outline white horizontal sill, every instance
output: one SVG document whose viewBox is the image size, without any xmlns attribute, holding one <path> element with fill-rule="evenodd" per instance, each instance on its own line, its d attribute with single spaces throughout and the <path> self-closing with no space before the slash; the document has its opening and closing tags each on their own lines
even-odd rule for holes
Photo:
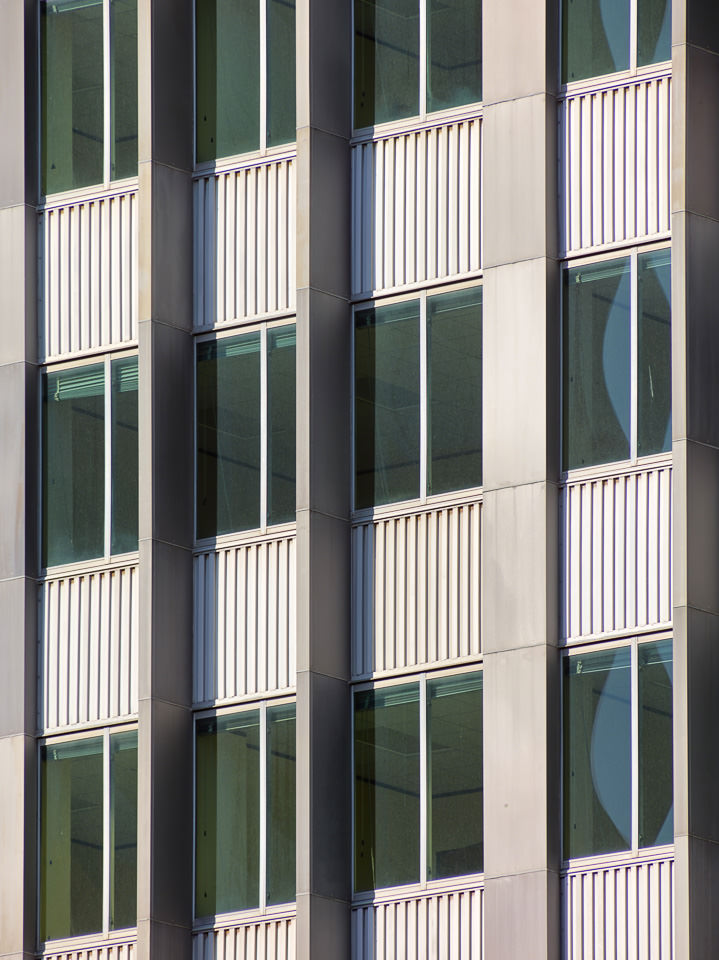
<svg viewBox="0 0 719 960">
<path fill-rule="evenodd" d="M 38 212 L 42 213 L 47 211 L 81 203 L 106 200 L 136 192 L 138 188 L 138 177 L 133 177 L 122 180 L 113 181 L 107 184 L 97 184 L 49 195 L 41 199 L 38 205 Z"/>
<path fill-rule="evenodd" d="M 412 500 L 376 506 L 353 511 L 351 517 L 353 526 L 359 526 L 370 522 L 416 515 L 429 512 L 482 502 L 482 486 L 453 492 L 449 494 L 440 494 Z"/>
<path fill-rule="evenodd" d="M 425 291 L 429 297 L 435 293 L 442 292 L 442 288 L 459 284 L 466 281 L 481 280 L 483 273 L 483 267 L 476 270 L 450 274 L 444 276 L 415 281 L 402 285 L 384 288 L 377 288 L 353 293 L 351 299 L 352 305 L 358 305 L 365 301 L 375 301 L 387 297 L 408 294 Z"/>
<path fill-rule="evenodd" d="M 560 87 L 560 99 L 569 99 L 575 96 L 606 91 L 632 85 L 639 82 L 644 82 L 667 77 L 671 77 L 673 63 L 669 60 L 623 71 L 568 82 Z"/>
<path fill-rule="evenodd" d="M 220 174 L 247 169 L 281 161 L 295 159 L 297 154 L 296 141 L 278 146 L 218 159 L 195 164 L 193 175 L 193 179 L 197 180 Z"/>
<path fill-rule="evenodd" d="M 447 893 L 462 892 L 469 892 L 482 889 L 484 885 L 484 873 L 480 873 L 428 881 L 422 884 L 418 883 L 384 888 L 353 894 L 352 901 L 352 908 L 358 908 L 387 903 L 422 899 Z"/>
<path fill-rule="evenodd" d="M 48 582 L 75 577 L 92 575 L 98 573 L 103 573 L 138 565 L 139 559 L 139 551 L 130 553 L 113 555 L 44 568 L 39 579 L 43 582 Z"/>
<path fill-rule="evenodd" d="M 260 704 L 266 702 L 273 705 L 275 701 L 292 702 L 296 697 L 296 686 L 291 686 L 264 691 L 258 691 L 231 697 L 193 702 L 192 708 L 196 716 L 213 716 L 219 711 L 225 712 L 229 708 L 240 706 L 244 708 L 252 704 Z"/>
<path fill-rule="evenodd" d="M 571 648 L 590 647 L 597 644 L 623 640 L 638 637 L 644 639 L 651 635 L 657 635 L 656 639 L 672 639 L 673 621 L 662 621 L 646 625 L 625 627 L 612 631 L 588 634 L 577 634 L 560 639 L 559 646 L 563 648 Z"/>
<path fill-rule="evenodd" d="M 193 934 L 204 933 L 243 926 L 248 926 L 260 923 L 276 921 L 285 919 L 290 920 L 296 917 L 296 905 L 293 901 L 285 904 L 268 906 L 263 910 L 259 908 L 253 908 L 246 910 L 217 914 L 213 916 L 198 918 L 193 921 Z"/>
<path fill-rule="evenodd" d="M 577 483 L 627 476 L 672 466 L 672 452 L 659 454 L 640 458 L 634 461 L 628 460 L 601 464 L 573 469 L 560 474 L 560 484 L 568 486 Z"/>
<path fill-rule="evenodd" d="M 587 857 L 569 859 L 564 862 L 561 872 L 563 876 L 567 876 L 625 866 L 630 866 L 665 861 L 674 859 L 674 844 L 642 848 L 637 850 L 595 855 Z"/>
<path fill-rule="evenodd" d="M 199 556 L 223 550 L 272 542 L 279 540 L 288 539 L 296 535 L 296 522 L 292 521 L 286 523 L 273 525 L 263 528 L 257 528 L 245 531 L 229 533 L 212 538 L 207 538 L 195 541 L 193 552 L 194 556 Z"/>
<path fill-rule="evenodd" d="M 359 687 L 363 685 L 370 687 L 383 680 L 393 680 L 405 677 L 415 679 L 420 675 L 430 675 L 437 672 L 447 673 L 449 671 L 469 667 L 481 668 L 483 663 L 483 653 L 475 655 L 437 660 L 423 661 L 391 669 L 376 671 L 372 673 L 353 674 L 351 680 L 353 687 Z"/>
<path fill-rule="evenodd" d="M 50 369 L 53 365 L 88 359 L 95 357 L 102 358 L 106 356 L 139 349 L 137 337 L 126 340 L 59 354 L 48 354 L 40 361 L 42 366 Z"/>
<path fill-rule="evenodd" d="M 446 125 L 463 120 L 482 119 L 482 101 L 472 104 L 463 105 L 445 110 L 387 122 L 355 130 L 350 142 L 352 146 L 377 140 L 413 133 Z"/>
<path fill-rule="evenodd" d="M 52 738 L 93 731 L 103 732 L 104 729 L 138 723 L 138 713 L 130 713 L 130 714 L 108 717 L 59 726 L 38 727 L 36 731 L 37 736 L 45 738 Z"/>
<path fill-rule="evenodd" d="M 564 248 L 561 252 L 561 258 L 567 265 L 576 266 L 583 259 L 593 259 L 599 254 L 629 252 L 635 249 L 641 249 L 650 244 L 664 243 L 671 242 L 671 230 L 658 233 L 627 237 L 621 240 L 597 244 L 592 246 Z"/>
<path fill-rule="evenodd" d="M 73 954 L 84 951 L 110 946 L 135 943 L 137 939 L 137 931 L 135 927 L 110 931 L 106 933 L 99 932 L 80 936 L 45 941 L 40 944 L 42 955 L 61 954 Z"/>
</svg>

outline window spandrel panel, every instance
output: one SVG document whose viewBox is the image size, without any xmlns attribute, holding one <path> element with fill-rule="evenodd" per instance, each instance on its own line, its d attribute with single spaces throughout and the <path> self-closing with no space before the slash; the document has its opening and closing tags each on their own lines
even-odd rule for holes
<svg viewBox="0 0 719 960">
<path fill-rule="evenodd" d="M 251 334 L 198 344 L 197 353 L 197 537 L 201 538 L 258 527 L 260 518 L 260 333 Z"/>
<path fill-rule="evenodd" d="M 638 417 L 637 449 L 639 455 L 649 455 L 671 450 L 671 257 L 669 249 L 639 255 L 638 261 Z"/>
<path fill-rule="evenodd" d="M 564 856 L 570 858 L 617 851 L 631 848 L 631 689 L 630 647 L 567 657 L 564 662 Z"/>
<path fill-rule="evenodd" d="M 355 766 L 355 891 L 361 891 L 419 881 L 420 791 L 419 691 L 417 683 L 389 688 L 358 692 L 355 696 L 354 760 Z"/>
<path fill-rule="evenodd" d="M 103 0 L 54 0 L 40 4 L 41 26 L 41 61 L 42 189 L 45 195 L 103 182 L 104 103 L 103 90 Z"/>
<path fill-rule="evenodd" d="M 260 33 L 259 0 L 196 0 L 196 154 L 198 163 L 259 149 L 259 119 Z"/>
<path fill-rule="evenodd" d="M 295 871 L 296 829 L 296 725 L 294 704 L 286 704 L 267 709 L 268 794 L 267 799 L 267 903 L 271 905 L 294 901 L 296 885 Z"/>
<path fill-rule="evenodd" d="M 642 66 L 671 59 L 671 0 L 637 0 L 637 66 Z"/>
<path fill-rule="evenodd" d="M 629 459 L 630 451 L 631 382 L 630 317 L 631 290 L 629 257 L 565 270 L 564 276 L 564 334 L 563 453 L 565 469 Z"/>
<path fill-rule="evenodd" d="M 137 731 L 131 731 L 112 735 L 110 739 L 110 833 L 111 853 L 110 928 L 117 929 L 136 926 L 137 916 Z"/>
<path fill-rule="evenodd" d="M 474 673 L 427 681 L 428 727 L 428 880 L 481 872 L 483 868 L 483 762 L 482 673 Z"/>
<path fill-rule="evenodd" d="M 105 455 L 104 448 L 104 365 L 98 364 L 47 373 L 43 377 L 43 460 L 42 483 L 43 535 L 42 561 L 45 567 L 102 556 L 104 552 Z"/>
<path fill-rule="evenodd" d="M 355 318 L 355 466 L 356 474 L 355 505 L 359 508 L 416 498 L 419 494 L 420 438 L 419 301 L 406 302 L 358 312 Z"/>
<path fill-rule="evenodd" d="M 672 640 L 639 644 L 638 690 L 639 705 L 639 847 L 673 843 L 673 681 Z"/>
<path fill-rule="evenodd" d="M 354 127 L 358 128 L 417 115 L 419 111 L 419 0 L 355 0 L 354 83 Z"/>
<path fill-rule="evenodd" d="M 40 750 L 41 780 L 40 821 L 41 825 L 40 886 L 40 941 L 102 931 L 103 876 L 103 738 L 89 738 L 66 743 L 43 745 Z"/>
<path fill-rule="evenodd" d="M 480 101 L 482 96 L 482 8 L 480 0 L 428 0 L 427 61 L 427 110 L 431 112 Z"/>
<path fill-rule="evenodd" d="M 296 334 L 294 325 L 270 329 L 267 336 L 268 354 L 268 455 L 268 473 L 267 522 L 273 524 L 294 521 L 296 512 Z"/>
<path fill-rule="evenodd" d="M 138 489 L 138 357 L 130 357 L 113 361 L 111 368 L 112 393 L 111 397 L 112 419 L 111 447 L 112 451 L 112 491 L 111 550 L 113 554 L 138 550 L 138 512 L 139 508 Z"/>
<path fill-rule="evenodd" d="M 111 179 L 120 179 L 137 175 L 138 127 L 138 83 L 137 30 L 138 21 L 137 0 L 111 0 L 110 9 L 110 45 L 112 150 Z"/>
<path fill-rule="evenodd" d="M 271 146 L 296 141 L 296 19 L 295 0 L 267 0 L 268 65 L 267 70 L 267 145 Z"/>
<path fill-rule="evenodd" d="M 482 287 L 469 289 L 427 298 L 428 402 L 428 494 L 437 494 L 481 485 L 482 479 Z"/>
<path fill-rule="evenodd" d="M 562 81 L 568 82 L 611 73 L 628 69 L 630 62 L 630 0 L 562 0 Z"/>
<path fill-rule="evenodd" d="M 259 711 L 249 711 L 229 716 L 214 717 L 198 721 L 196 747 L 196 829 L 195 916 L 202 917 L 242 909 L 256 908 L 259 902 L 260 802 L 260 726 Z"/>
</svg>

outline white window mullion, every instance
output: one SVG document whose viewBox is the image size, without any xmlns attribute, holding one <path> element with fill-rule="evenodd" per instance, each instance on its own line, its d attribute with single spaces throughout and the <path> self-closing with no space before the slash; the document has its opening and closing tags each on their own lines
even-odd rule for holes
<svg viewBox="0 0 719 960">
<path fill-rule="evenodd" d="M 268 767 L 268 744 L 267 705 L 262 703 L 260 714 L 260 789 L 259 836 L 260 840 L 259 861 L 259 882 L 260 886 L 259 901 L 261 911 L 266 910 L 267 890 L 267 853 L 268 845 L 267 841 L 268 821 L 267 815 L 268 787 L 267 771 Z"/>
<path fill-rule="evenodd" d="M 638 693 L 638 650 L 636 637 L 633 639 L 631 649 L 631 790 L 631 827 L 632 833 L 631 842 L 633 851 L 639 848 L 639 720 Z"/>
<path fill-rule="evenodd" d="M 630 296 L 631 300 L 630 317 L 630 458 L 634 462 L 638 455 L 638 278 L 637 271 L 638 263 L 636 249 L 631 255 L 630 262 Z"/>
<path fill-rule="evenodd" d="M 263 531 L 267 525 L 268 498 L 267 494 L 268 480 L 268 422 L 268 344 L 267 329 L 263 327 L 261 331 L 260 409 L 260 497 L 260 524 Z"/>
<path fill-rule="evenodd" d="M 428 364 L 427 347 L 428 343 L 427 332 L 427 311 L 426 294 L 422 293 L 420 300 L 420 492 L 420 499 L 425 500 L 428 493 L 428 399 L 427 378 Z"/>
<path fill-rule="evenodd" d="M 419 0 L 420 7 L 419 12 L 419 110 L 420 116 L 425 116 L 427 112 L 427 0 Z"/>
<path fill-rule="evenodd" d="M 111 819 L 111 771 L 110 738 L 109 730 L 105 730 L 103 737 L 103 895 L 103 929 L 105 934 L 109 934 L 110 926 L 111 858 L 113 825 Z"/>
<path fill-rule="evenodd" d="M 420 882 L 423 886 L 427 881 L 428 851 L 428 762 L 427 739 L 428 730 L 427 713 L 426 676 L 422 676 L 419 683 L 419 735 L 420 757 Z"/>
<path fill-rule="evenodd" d="M 111 178 L 111 135 L 112 131 L 111 116 L 111 47 L 110 24 L 110 0 L 104 0 L 103 9 L 103 80 L 104 84 L 103 95 L 104 122 L 103 126 L 104 134 L 103 164 L 104 182 L 109 185 Z"/>
<path fill-rule="evenodd" d="M 630 49 L 630 56 L 629 65 L 631 70 L 636 70 L 637 64 L 638 23 L 638 0 L 631 0 L 630 5 L 630 35 L 629 39 Z"/>
<path fill-rule="evenodd" d="M 260 0 L 259 42 L 260 46 L 260 149 L 264 151 L 267 146 L 267 95 L 268 91 L 267 72 L 268 67 L 267 44 L 267 7 L 270 0 Z"/>
<path fill-rule="evenodd" d="M 104 446 L 105 466 L 104 489 L 104 547 L 105 557 L 111 555 L 112 507 L 112 393 L 111 370 L 111 359 L 106 356 L 104 374 L 104 416 L 105 420 L 104 429 Z"/>
</svg>

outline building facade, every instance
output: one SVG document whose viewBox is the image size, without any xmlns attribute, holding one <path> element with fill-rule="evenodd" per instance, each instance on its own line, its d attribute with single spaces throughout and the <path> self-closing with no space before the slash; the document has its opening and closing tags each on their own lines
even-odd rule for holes
<svg viewBox="0 0 719 960">
<path fill-rule="evenodd" d="M 21 960 L 448 958 L 455 960 L 706 960 L 719 954 L 714 891 L 719 889 L 719 785 L 709 748 L 719 733 L 712 678 L 719 670 L 719 342 L 711 285 L 719 246 L 719 13 L 704 0 L 0 0 L 0 503 L 0 956 Z"/>
</svg>

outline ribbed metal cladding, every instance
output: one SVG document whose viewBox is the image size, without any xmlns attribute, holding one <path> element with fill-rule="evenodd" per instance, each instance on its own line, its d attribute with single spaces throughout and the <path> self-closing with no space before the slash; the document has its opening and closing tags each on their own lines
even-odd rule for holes
<svg viewBox="0 0 719 960">
<path fill-rule="evenodd" d="M 39 586 L 39 657 L 38 728 L 42 732 L 133 715 L 137 714 L 138 678 L 138 605 L 139 597 L 137 565 L 48 580 Z"/>
<path fill-rule="evenodd" d="M 604 89 L 568 95 L 559 108 L 561 164 L 560 187 L 562 197 L 561 242 L 564 252 L 578 252 L 609 244 L 667 233 L 670 228 L 670 163 L 671 75 L 646 80 L 626 82 Z"/>
<path fill-rule="evenodd" d="M 66 950 L 46 952 L 41 955 L 43 960 L 134 960 L 136 953 L 136 943 L 132 942 L 106 942 L 97 946 L 82 948 L 76 947 Z"/>
<path fill-rule="evenodd" d="M 197 933 L 193 937 L 193 960 L 294 960 L 296 955 L 295 942 L 295 918 L 291 917 L 255 922 Z"/>
<path fill-rule="evenodd" d="M 132 191 L 45 208 L 39 215 L 38 271 L 39 287 L 39 357 L 41 361 L 136 341 L 137 335 L 138 232 L 137 193 Z"/>
<path fill-rule="evenodd" d="M 294 159 L 290 157 L 202 176 L 194 182 L 195 329 L 203 329 L 228 321 L 293 310 L 295 302 L 295 268 L 296 200 Z"/>
<path fill-rule="evenodd" d="M 390 135 L 355 145 L 352 151 L 352 289 L 355 296 L 451 276 L 477 272 L 481 267 L 481 118 L 474 117 L 410 132 Z"/>
<path fill-rule="evenodd" d="M 210 551 L 196 556 L 194 577 L 195 611 L 194 638 L 194 703 L 219 702 L 293 687 L 295 682 L 295 540 L 293 536 Z"/>
<path fill-rule="evenodd" d="M 404 516 L 373 520 L 355 526 L 352 536 L 353 566 L 353 676 L 362 677 L 440 661 L 470 659 L 480 655 L 480 532 L 481 504 L 477 502 L 430 510 Z"/>
<path fill-rule="evenodd" d="M 437 958 L 443 960 L 480 960 L 483 956 L 483 888 L 469 890 L 447 892 L 355 907 L 352 913 L 352 960 L 416 960 L 420 958 Z"/>
<path fill-rule="evenodd" d="M 672 855 L 660 859 L 639 861 L 629 864 L 572 870 L 562 880 L 564 960 L 674 960 L 674 861 Z"/>
<path fill-rule="evenodd" d="M 667 464 L 618 476 L 568 482 L 562 494 L 562 637 L 568 641 L 640 627 L 670 623 L 672 618 L 672 574 L 671 570 L 672 530 L 672 467 Z"/>
</svg>

